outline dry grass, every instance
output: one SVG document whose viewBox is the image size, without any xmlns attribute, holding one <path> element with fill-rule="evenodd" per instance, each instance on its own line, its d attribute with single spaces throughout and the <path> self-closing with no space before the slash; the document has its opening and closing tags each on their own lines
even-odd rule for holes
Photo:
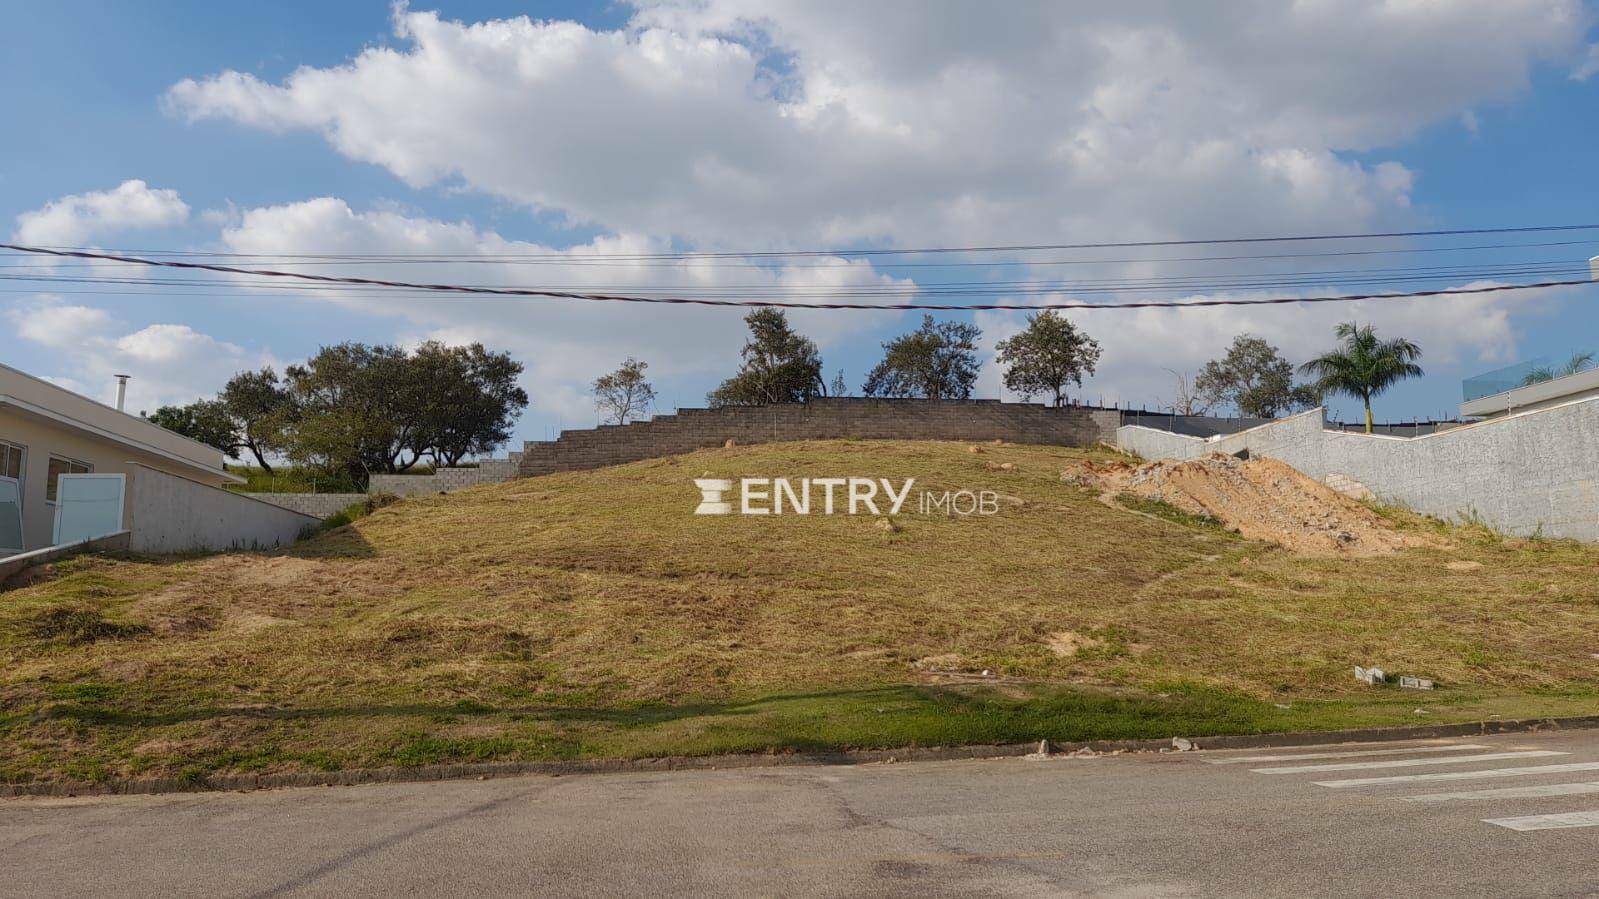
<svg viewBox="0 0 1599 899">
<path fill-rule="evenodd" d="M 1248 730 L 1400 720 L 1420 698 L 1356 686 L 1349 671 L 1356 662 L 1434 678 L 1445 689 L 1424 698 L 1438 716 L 1585 709 L 1597 683 L 1599 551 L 1560 541 L 1510 541 L 1385 510 L 1393 527 L 1425 532 L 1436 546 L 1367 559 L 1309 558 L 1237 537 L 1199 519 L 1099 502 L 1095 493 L 1059 480 L 1062 469 L 1094 454 L 1062 448 L 938 443 L 826 442 L 732 448 L 403 501 L 285 552 L 152 561 L 89 559 L 63 564 L 51 579 L 5 594 L 0 620 L 0 776 L 15 778 L 429 762 L 446 759 L 640 754 L 1047 736 L 1156 735 L 1161 729 Z M 854 475 L 918 479 L 915 491 L 986 487 L 1007 496 L 996 516 L 965 519 L 899 514 L 892 532 L 867 516 L 695 517 L 693 477 Z"/>
</svg>

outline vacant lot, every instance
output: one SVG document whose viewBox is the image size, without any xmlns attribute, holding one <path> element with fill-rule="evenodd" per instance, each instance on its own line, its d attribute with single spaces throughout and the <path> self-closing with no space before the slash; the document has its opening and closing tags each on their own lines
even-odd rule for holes
<svg viewBox="0 0 1599 899">
<path fill-rule="evenodd" d="M 1504 539 L 1387 510 L 1380 514 L 1419 547 L 1362 558 L 1304 556 L 1230 534 L 1212 522 L 1139 497 L 1108 503 L 1060 474 L 1093 454 L 1053 447 L 840 441 L 733 448 L 404 501 L 285 552 L 163 560 L 79 559 L 0 599 L 0 777 L 11 780 L 405 765 L 458 760 L 557 758 L 1241 732 L 1599 711 L 1599 551 L 1567 542 Z M 998 515 L 965 519 L 902 513 L 892 528 L 869 516 L 694 517 L 694 477 L 916 477 L 914 493 L 985 487 L 1001 493 Z M 1350 671 L 1357 662 L 1437 680 L 1433 694 L 1356 685 Z"/>
</svg>

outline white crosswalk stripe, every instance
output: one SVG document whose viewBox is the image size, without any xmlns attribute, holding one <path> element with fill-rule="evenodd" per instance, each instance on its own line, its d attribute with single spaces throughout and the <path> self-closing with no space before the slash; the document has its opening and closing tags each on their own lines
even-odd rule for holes
<svg viewBox="0 0 1599 899">
<path fill-rule="evenodd" d="M 1465 756 L 1337 763 L 1329 764 L 1283 766 L 1251 769 L 1252 773 L 1263 774 L 1282 774 L 1347 771 L 1452 764 L 1458 764 L 1524 758 L 1562 756 L 1570 753 L 1551 750 L 1531 750 L 1527 751 L 1491 753 Z"/>
<path fill-rule="evenodd" d="M 1380 749 L 1355 750 L 1274 755 L 1204 759 L 1208 763 L 1217 765 L 1333 759 L 1425 753 L 1455 752 L 1490 748 L 1483 744 L 1469 744 Z"/>
<path fill-rule="evenodd" d="M 1394 797 L 1402 801 L 1422 803 L 1437 802 L 1545 798 L 1558 796 L 1599 794 L 1599 781 L 1571 783 L 1542 785 L 1527 787 L 1499 788 L 1471 791 L 1443 792 Z"/>
<path fill-rule="evenodd" d="M 1389 787 L 1502 778 L 1549 777 L 1599 771 L 1599 761 L 1586 761 L 1519 765 L 1515 767 L 1483 767 L 1484 763 L 1545 758 L 1572 755 L 1568 751 L 1512 749 L 1499 744 L 1506 751 L 1472 752 L 1492 748 L 1488 744 L 1423 742 L 1419 745 L 1367 749 L 1311 746 L 1311 751 L 1204 759 L 1210 764 L 1283 763 L 1247 769 L 1254 775 L 1317 775 L 1333 772 L 1375 771 L 1425 766 L 1472 766 L 1465 770 L 1375 775 L 1329 780 L 1303 779 L 1317 786 L 1335 789 Z M 1561 797 L 1599 796 L 1599 779 L 1557 783 L 1535 783 L 1529 786 L 1425 792 L 1397 796 L 1390 792 L 1379 793 L 1387 800 L 1439 805 L 1502 802 L 1504 811 L 1532 812 L 1533 808 L 1518 808 L 1511 803 L 1535 804 L 1547 800 L 1546 808 L 1558 808 Z M 1483 823 L 1519 832 L 1599 827 L 1599 809 L 1592 809 L 1478 818 Z"/>
<path fill-rule="evenodd" d="M 1499 818 L 1481 819 L 1486 823 L 1503 827 L 1518 831 L 1528 831 L 1599 826 L 1599 811 L 1579 811 L 1565 813 Z"/>
<path fill-rule="evenodd" d="M 1599 770 L 1599 761 L 1548 765 L 1487 769 L 1468 771 L 1442 772 L 1322 781 L 1316 781 L 1315 785 L 1332 788 L 1348 788 L 1397 784 L 1499 778 L 1504 777 L 1535 776 Z"/>
</svg>

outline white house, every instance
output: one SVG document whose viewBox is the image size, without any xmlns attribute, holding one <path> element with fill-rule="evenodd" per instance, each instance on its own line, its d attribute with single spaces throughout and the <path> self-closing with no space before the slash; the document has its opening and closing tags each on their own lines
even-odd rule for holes
<svg viewBox="0 0 1599 899">
<path fill-rule="evenodd" d="M 222 451 L 193 440 L 5 365 L 0 365 L 0 556 L 49 547 L 53 534 L 58 478 L 67 473 L 121 473 L 131 478 L 139 472 L 149 472 L 146 481 L 164 481 L 168 495 L 174 482 L 204 494 L 222 494 L 220 487 L 242 479 L 222 468 Z M 219 501 L 265 505 L 227 493 Z M 134 503 L 130 502 L 125 509 L 125 529 L 133 524 Z M 21 534 L 14 533 L 21 519 Z"/>
</svg>

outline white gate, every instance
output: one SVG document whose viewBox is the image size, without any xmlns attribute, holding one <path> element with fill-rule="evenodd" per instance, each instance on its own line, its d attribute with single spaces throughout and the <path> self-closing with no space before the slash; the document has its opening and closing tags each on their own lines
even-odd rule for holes
<svg viewBox="0 0 1599 899">
<path fill-rule="evenodd" d="M 123 514 L 125 490 L 125 474 L 65 474 L 57 476 L 57 502 L 53 538 L 54 545 L 63 545 L 110 535 L 123 529 Z"/>
</svg>

